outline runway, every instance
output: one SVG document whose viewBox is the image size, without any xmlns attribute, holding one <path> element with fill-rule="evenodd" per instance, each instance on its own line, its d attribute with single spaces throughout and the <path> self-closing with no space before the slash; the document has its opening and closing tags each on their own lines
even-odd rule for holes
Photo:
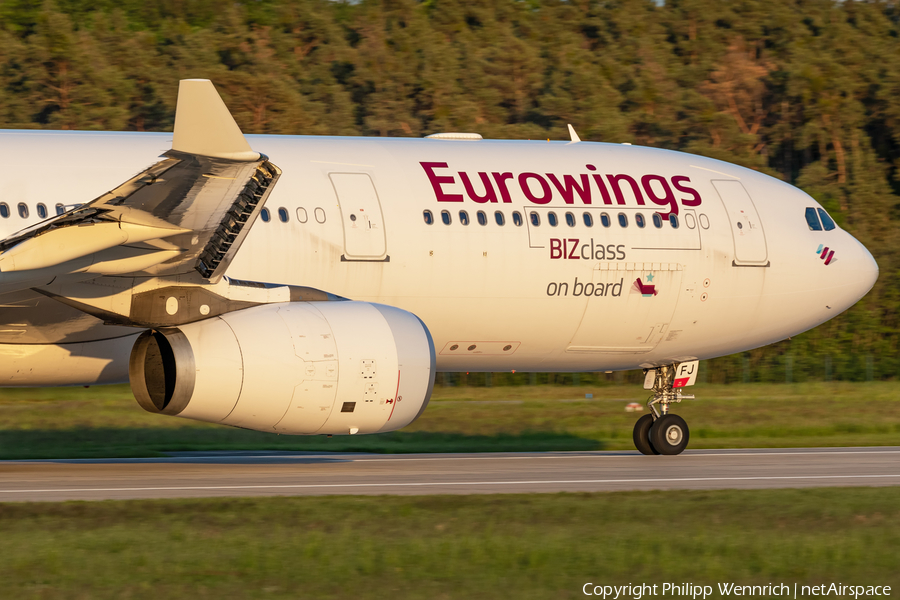
<svg viewBox="0 0 900 600">
<path fill-rule="evenodd" d="M 383 455 L 343 453 L 238 452 L 174 454 L 164 458 L 130 459 L 0 461 L 0 502 L 207 497 L 324 495 L 545 493 L 638 490 L 795 488 L 829 486 L 900 486 L 900 447 L 865 448 L 690 450 L 677 457 L 644 456 L 634 452 L 581 452 Z"/>
</svg>

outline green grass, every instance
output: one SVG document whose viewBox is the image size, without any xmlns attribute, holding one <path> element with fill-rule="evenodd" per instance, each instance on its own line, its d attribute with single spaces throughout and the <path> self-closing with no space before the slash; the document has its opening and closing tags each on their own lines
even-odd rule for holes
<svg viewBox="0 0 900 600">
<path fill-rule="evenodd" d="M 419 420 L 400 432 L 380 435 L 326 438 L 322 436 L 278 436 L 145 413 L 138 407 L 127 386 L 0 390 L 0 458 L 151 456 L 165 451 L 254 449 L 389 452 L 428 452 L 632 449 L 632 427 L 637 415 L 624 412 L 625 403 L 645 400 L 647 394 L 635 385 L 598 387 L 534 386 L 483 388 L 437 388 L 428 408 Z M 691 429 L 690 448 L 783 447 L 900 445 L 900 382 L 871 383 L 699 385 L 691 389 L 699 399 L 684 401 L 673 409 L 687 420 Z"/>
<path fill-rule="evenodd" d="M 896 551 L 900 544 L 900 492 L 895 488 L 824 489 L 690 492 L 645 492 L 590 494 L 392 497 L 322 497 L 0 504 L 1 590 L 6 598 L 169 598 L 341 598 L 442 599 L 465 598 L 581 598 L 584 583 L 607 584 L 686 582 L 716 586 L 717 582 L 754 583 L 891 585 L 900 590 Z"/>
</svg>

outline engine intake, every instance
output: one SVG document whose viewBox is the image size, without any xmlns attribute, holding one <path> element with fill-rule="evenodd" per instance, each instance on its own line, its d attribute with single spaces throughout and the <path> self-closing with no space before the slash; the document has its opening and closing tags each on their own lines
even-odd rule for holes
<svg viewBox="0 0 900 600">
<path fill-rule="evenodd" d="M 253 307 L 182 326 L 144 331 L 134 344 L 129 363 L 130 384 L 140 406 L 150 412 L 285 434 L 329 434 L 372 433 L 396 430 L 414 421 L 424 411 L 432 392 L 435 373 L 435 350 L 429 331 L 414 314 L 392 307 L 362 302 L 292 302 Z"/>
</svg>

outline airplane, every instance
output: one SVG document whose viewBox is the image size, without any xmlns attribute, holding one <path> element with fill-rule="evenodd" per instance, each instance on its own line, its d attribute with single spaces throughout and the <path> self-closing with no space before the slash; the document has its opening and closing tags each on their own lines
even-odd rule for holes
<svg viewBox="0 0 900 600">
<path fill-rule="evenodd" d="M 879 268 L 867 248 L 836 224 L 820 204 L 796 187 L 756 171 L 701 156 L 627 144 L 582 142 L 570 125 L 570 141 L 487 140 L 473 133 L 438 133 L 421 139 L 393 138 L 243 135 L 210 80 L 181 80 L 173 133 L 0 131 L 0 386 L 62 386 L 129 382 L 140 407 L 154 413 L 282 434 L 352 435 L 394 431 L 414 421 L 427 407 L 437 372 L 574 372 L 644 369 L 649 411 L 634 424 L 635 447 L 644 454 L 679 455 L 690 441 L 688 424 L 671 410 L 696 379 L 698 361 L 756 348 L 800 334 L 849 308 L 873 288 Z"/>
</svg>

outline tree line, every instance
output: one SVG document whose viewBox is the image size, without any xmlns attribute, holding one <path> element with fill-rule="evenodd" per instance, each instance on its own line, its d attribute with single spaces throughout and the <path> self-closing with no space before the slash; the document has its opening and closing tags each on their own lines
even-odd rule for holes
<svg viewBox="0 0 900 600">
<path fill-rule="evenodd" d="M 826 364 L 833 379 L 891 378 L 900 375 L 900 287 L 897 277 L 900 242 L 900 7 L 896 1 L 776 0 L 364 0 L 360 2 L 243 0 L 226 3 L 209 0 L 58 0 L 39 4 L 25 0 L 0 0 L 0 126 L 8 128 L 171 131 L 179 78 L 212 78 L 245 133 L 420 136 L 439 131 L 475 131 L 492 138 L 567 139 L 566 123 L 574 123 L 583 140 L 632 143 L 687 151 L 737 163 L 776 176 L 807 191 L 874 253 L 882 272 L 874 291 L 853 309 L 808 333 L 762 349 L 709 362 L 710 373 L 765 373 L 788 362 L 799 377 L 817 377 Z"/>
</svg>

